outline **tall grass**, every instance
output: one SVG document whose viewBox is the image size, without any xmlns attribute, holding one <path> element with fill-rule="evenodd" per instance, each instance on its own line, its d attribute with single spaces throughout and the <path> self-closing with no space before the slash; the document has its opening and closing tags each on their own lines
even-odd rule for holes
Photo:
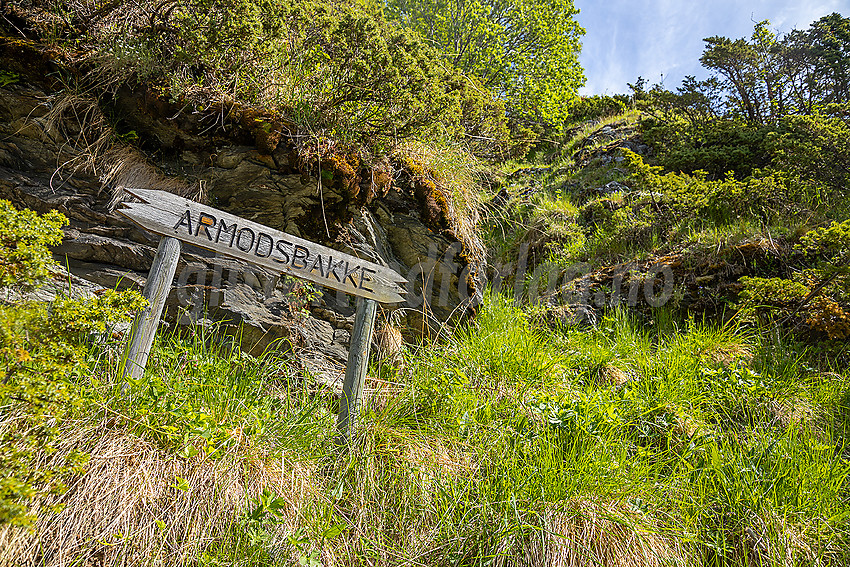
<svg viewBox="0 0 850 567">
<path fill-rule="evenodd" d="M 80 417 L 152 442 L 163 463 L 231 463 L 244 479 L 242 503 L 221 511 L 226 521 L 173 564 L 225 565 L 362 565 L 844 565 L 850 555 L 845 439 L 849 375 L 793 344 L 764 340 L 761 334 L 697 321 L 646 327 L 619 310 L 608 315 L 594 328 L 542 329 L 511 301 L 490 294 L 476 320 L 440 341 L 409 353 L 401 367 L 372 368 L 371 376 L 391 377 L 396 389 L 381 388 L 387 381 L 370 379 L 362 423 L 347 448 L 334 445 L 336 402 L 277 357 L 252 358 L 210 335 L 167 336 L 158 341 L 146 378 L 125 388 L 98 367 L 101 382 L 89 384 L 90 409 Z M 163 509 L 154 517 L 169 531 L 192 520 Z M 78 522 L 97 507 L 73 500 Z"/>
<path fill-rule="evenodd" d="M 236 444 L 250 438 L 252 443 L 267 444 L 295 443 L 304 451 L 310 446 L 300 441 L 315 437 L 321 419 L 331 420 L 332 416 L 295 376 L 285 360 L 273 354 L 257 357 L 242 353 L 238 336 L 228 336 L 215 327 L 207 328 L 198 326 L 180 334 L 176 329 L 157 338 L 145 377 L 128 383 L 114 375 L 102 383 L 96 379 L 85 385 L 89 401 L 128 418 L 134 432 L 152 439 L 164 448 L 191 456 L 200 451 L 211 457 L 220 457 Z M 108 377 L 114 367 L 109 359 L 100 359 L 104 363 L 100 377 Z"/>
</svg>

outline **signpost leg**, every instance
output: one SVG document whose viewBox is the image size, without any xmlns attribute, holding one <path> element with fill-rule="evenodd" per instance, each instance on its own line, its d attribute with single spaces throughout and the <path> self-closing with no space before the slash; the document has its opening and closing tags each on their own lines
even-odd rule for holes
<svg viewBox="0 0 850 567">
<path fill-rule="evenodd" d="M 181 250 L 181 243 L 178 239 L 164 236 L 161 239 L 144 288 L 143 294 L 150 304 L 136 316 L 130 333 L 130 337 L 123 360 L 123 374 L 125 378 L 139 379 L 143 374 L 168 293 L 176 270 Z"/>
<path fill-rule="evenodd" d="M 349 441 L 350 433 L 355 424 L 362 397 L 369 360 L 369 355 L 373 329 L 377 311 L 377 301 L 358 296 L 356 306 L 356 314 L 351 339 L 342 396 L 340 403 L 337 425 L 339 433 L 339 441 L 345 442 Z"/>
</svg>

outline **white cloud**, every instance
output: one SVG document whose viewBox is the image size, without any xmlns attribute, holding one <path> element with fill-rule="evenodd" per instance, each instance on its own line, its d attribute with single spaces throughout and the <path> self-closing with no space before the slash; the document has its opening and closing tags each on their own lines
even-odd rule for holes
<svg viewBox="0 0 850 567">
<path fill-rule="evenodd" d="M 576 0 L 576 6 L 582 10 L 577 21 L 587 29 L 581 59 L 588 79 L 582 94 L 611 94 L 628 92 L 627 84 L 641 75 L 651 83 L 660 81 L 663 72 L 666 88 L 675 88 L 685 76 L 691 74 L 703 78 L 708 74 L 698 63 L 704 47 L 703 38 L 718 35 L 732 38 L 747 37 L 752 33 L 754 22 L 769 19 L 773 28 L 785 34 L 793 28 L 802 29 L 821 17 L 832 12 L 848 11 L 847 0 L 817 0 L 810 2 L 795 0 L 759 0 L 743 3 L 738 0 L 716 0 L 712 3 L 701 0 L 612 0 L 604 4 L 593 0 Z"/>
<path fill-rule="evenodd" d="M 771 20 L 772 27 L 779 29 L 782 33 L 786 33 L 794 29 L 804 29 L 821 17 L 829 14 L 833 12 L 841 12 L 842 8 L 847 11 L 848 6 L 840 0 L 826 0 L 824 1 L 807 3 L 789 2 L 787 6 L 778 12 L 776 16 Z"/>
</svg>

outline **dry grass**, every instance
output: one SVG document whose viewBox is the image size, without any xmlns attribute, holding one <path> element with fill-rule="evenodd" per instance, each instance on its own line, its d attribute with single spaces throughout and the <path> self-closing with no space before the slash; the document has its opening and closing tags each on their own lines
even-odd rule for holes
<svg viewBox="0 0 850 567">
<path fill-rule="evenodd" d="M 533 567 L 683 567 L 700 564 L 692 552 L 679 539 L 662 534 L 652 518 L 642 517 L 622 503 L 612 502 L 599 502 L 589 499 L 574 499 L 557 508 L 548 510 L 542 520 L 543 526 L 504 539 L 496 552 L 494 564 L 500 567 L 519 565 Z M 535 522 L 531 521 L 527 527 L 531 528 Z"/>
<path fill-rule="evenodd" d="M 793 398 L 791 399 L 767 399 L 761 402 L 768 414 L 772 417 L 771 424 L 781 430 L 793 430 L 799 433 L 808 431 L 825 438 L 825 424 L 828 417 L 821 415 L 816 406 L 809 400 L 801 398 Z"/>
<path fill-rule="evenodd" d="M 398 367 L 402 366 L 405 347 L 404 340 L 400 329 L 398 325 L 390 323 L 386 323 L 375 332 L 374 342 L 376 347 L 375 354 L 375 358 L 382 363 L 392 365 Z"/>
<path fill-rule="evenodd" d="M 410 443 L 403 448 L 403 460 L 415 471 L 423 481 L 438 478 L 469 477 L 477 468 L 473 462 L 473 458 L 468 447 L 459 446 L 449 446 L 445 444 L 424 439 L 420 439 Z"/>
<path fill-rule="evenodd" d="M 749 362 L 753 356 L 753 351 L 751 346 L 743 342 L 736 342 L 734 343 L 717 345 L 707 354 L 709 358 L 713 363 L 728 366 L 738 361 L 744 361 Z"/>
<path fill-rule="evenodd" d="M 445 145 L 407 140 L 397 151 L 407 161 L 421 166 L 423 175 L 433 182 L 447 200 L 452 228 L 459 241 L 464 244 L 466 254 L 471 261 L 483 261 L 486 256 L 486 250 L 478 230 L 482 200 L 480 189 L 481 179 L 481 165 L 475 157 L 459 145 Z"/>
<path fill-rule="evenodd" d="M 730 539 L 734 542 L 728 558 L 730 564 L 757 567 L 789 567 L 802 564 L 821 564 L 816 559 L 816 555 L 800 531 L 789 526 L 779 514 L 774 513 L 768 518 L 763 518 L 753 512 L 747 520 L 729 530 Z"/>
<path fill-rule="evenodd" d="M 191 565 L 207 545 L 226 533 L 237 515 L 245 510 L 248 498 L 268 488 L 289 500 L 288 521 L 279 526 L 279 530 L 294 529 L 304 501 L 312 497 L 311 471 L 295 465 L 286 465 L 286 471 L 246 452 L 216 460 L 200 457 L 185 459 L 166 453 L 151 443 L 123 430 L 101 425 L 66 430 L 59 441 L 57 451 L 49 459 L 62 459 L 73 451 L 82 449 L 91 455 L 86 472 L 69 483 L 68 491 L 43 505 L 65 504 L 60 514 L 41 514 L 34 531 L 6 526 L 0 528 L 0 565 L 32 566 L 99 565 Z M 178 488 L 179 479 L 185 479 L 188 490 Z"/>
<path fill-rule="evenodd" d="M 599 376 L 599 382 L 601 387 L 608 387 L 621 388 L 630 381 L 635 378 L 633 372 L 627 369 L 623 369 L 611 364 L 606 364 L 600 369 Z"/>
<path fill-rule="evenodd" d="M 661 533 L 652 518 L 641 517 L 624 504 L 615 502 L 597 502 L 590 500 L 575 500 L 560 510 L 550 512 L 545 518 L 545 558 L 538 564 L 548 567 L 582 567 L 586 566 L 625 567 L 656 567 L 683 566 L 695 563 L 681 541 Z"/>
<path fill-rule="evenodd" d="M 163 176 L 156 167 L 148 163 L 138 151 L 125 146 L 112 149 L 99 160 L 100 179 L 104 186 L 112 189 L 115 203 L 119 202 L 125 195 L 123 188 L 149 188 L 176 194 L 197 201 L 204 201 L 206 196 L 202 186 L 191 186 L 176 178 Z"/>
<path fill-rule="evenodd" d="M 113 206 L 117 204 L 125 195 L 123 191 L 124 187 L 157 189 L 201 201 L 205 198 L 203 187 L 191 185 L 177 178 L 165 176 L 154 166 L 148 162 L 140 152 L 122 142 L 94 99 L 85 96 L 67 93 L 58 96 L 46 118 L 45 131 L 64 142 L 62 159 L 51 182 L 51 186 L 65 175 L 73 176 L 77 171 L 85 171 L 97 176 L 104 188 L 113 193 Z"/>
</svg>

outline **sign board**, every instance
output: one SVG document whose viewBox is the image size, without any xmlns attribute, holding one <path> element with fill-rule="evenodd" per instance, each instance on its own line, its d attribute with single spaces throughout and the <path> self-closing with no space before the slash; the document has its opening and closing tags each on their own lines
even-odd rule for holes
<svg viewBox="0 0 850 567">
<path fill-rule="evenodd" d="M 403 301 L 405 279 L 390 269 L 219 210 L 164 191 L 141 189 L 127 189 L 124 191 L 144 202 L 124 202 L 118 212 L 143 228 L 163 236 L 167 236 L 285 274 L 348 293 L 385 303 L 397 303 Z"/>
<path fill-rule="evenodd" d="M 144 189 L 124 189 L 142 202 L 123 202 L 117 212 L 143 228 L 162 236 L 143 293 L 149 304 L 135 319 L 123 360 L 123 376 L 136 379 L 142 377 L 182 247 L 181 242 L 185 242 L 320 285 L 358 296 L 356 313 L 338 418 L 338 427 L 341 439 L 347 441 L 361 401 L 368 363 L 370 346 L 378 302 L 395 303 L 403 301 L 405 279 L 387 267 L 381 266 L 164 191 Z"/>
</svg>

